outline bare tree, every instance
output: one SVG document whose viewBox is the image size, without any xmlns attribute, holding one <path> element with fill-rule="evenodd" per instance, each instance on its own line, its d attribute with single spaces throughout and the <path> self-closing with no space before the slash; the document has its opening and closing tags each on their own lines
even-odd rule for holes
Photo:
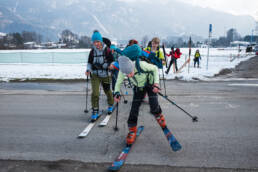
<svg viewBox="0 0 258 172">
<path fill-rule="evenodd" d="M 142 47 L 146 47 L 148 43 L 149 38 L 148 37 L 146 34 L 142 39 L 141 43 Z"/>
</svg>

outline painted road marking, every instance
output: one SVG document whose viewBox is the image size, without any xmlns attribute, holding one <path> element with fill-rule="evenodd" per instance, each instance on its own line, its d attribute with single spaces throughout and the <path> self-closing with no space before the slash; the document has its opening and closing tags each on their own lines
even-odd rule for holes
<svg viewBox="0 0 258 172">
<path fill-rule="evenodd" d="M 254 84 L 244 83 L 235 83 L 233 84 L 227 84 L 230 86 L 241 86 L 254 87 L 258 87 L 258 84 Z"/>
</svg>

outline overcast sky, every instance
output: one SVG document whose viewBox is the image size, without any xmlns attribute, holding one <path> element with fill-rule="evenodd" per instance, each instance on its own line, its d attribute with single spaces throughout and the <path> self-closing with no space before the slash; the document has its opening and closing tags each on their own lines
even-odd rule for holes
<svg viewBox="0 0 258 172">
<path fill-rule="evenodd" d="M 198 6 L 205 7 L 213 8 L 213 9 L 229 13 L 236 15 L 249 15 L 253 17 L 258 21 L 258 0 L 176 0 L 178 1 L 186 3 L 191 4 Z M 140 1 L 138 0 L 119 0 L 121 1 L 125 1 L 129 2 L 136 1 Z M 172 0 L 161 0 L 163 3 L 171 1 Z M 142 1 L 153 1 L 151 0 L 139 0 Z"/>
<path fill-rule="evenodd" d="M 258 22 L 258 0 L 177 0 L 179 1 L 203 7 L 207 7 L 222 11 L 230 13 L 236 15 L 249 15 L 253 16 Z"/>
</svg>

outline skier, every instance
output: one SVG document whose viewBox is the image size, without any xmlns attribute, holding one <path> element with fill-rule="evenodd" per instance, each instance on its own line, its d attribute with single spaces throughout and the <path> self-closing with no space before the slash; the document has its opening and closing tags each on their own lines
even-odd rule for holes
<svg viewBox="0 0 258 172">
<path fill-rule="evenodd" d="M 194 69 L 196 64 L 197 62 L 197 66 L 199 69 L 199 67 L 201 56 L 198 49 L 197 49 L 195 53 L 194 57 L 193 61 L 194 59 Z"/>
<path fill-rule="evenodd" d="M 128 43 L 127 47 L 133 45 L 134 44 L 138 44 L 138 41 L 134 39 L 132 39 L 128 41 Z"/>
<path fill-rule="evenodd" d="M 159 106 L 157 93 L 159 92 L 159 79 L 158 68 L 154 65 L 148 63 L 144 61 L 140 61 L 141 74 L 137 69 L 136 64 L 127 57 L 121 55 L 118 60 L 120 69 L 118 76 L 117 83 L 116 81 L 114 100 L 119 103 L 120 97 L 120 86 L 127 75 L 129 80 L 134 86 L 133 93 L 134 91 L 132 104 L 128 120 L 128 124 L 129 132 L 126 139 L 126 143 L 129 145 L 135 141 L 137 128 L 137 122 L 138 118 L 139 108 L 146 92 L 149 97 L 149 101 L 151 112 L 155 117 L 161 127 L 164 128 L 166 127 L 165 119 L 160 106 Z"/>
<path fill-rule="evenodd" d="M 171 58 L 167 71 L 164 73 L 168 74 L 173 63 L 175 66 L 176 72 L 178 70 L 177 66 L 177 62 L 174 53 L 175 55 L 174 47 L 171 47 L 171 50 L 169 54 L 167 54 L 167 56 L 171 56 Z"/>
<path fill-rule="evenodd" d="M 103 88 L 103 89 L 107 97 L 108 105 L 108 114 L 112 113 L 113 109 L 114 100 L 113 99 L 112 92 L 110 88 L 110 84 L 111 78 L 109 75 L 109 73 L 108 69 L 110 65 L 113 61 L 113 56 L 110 49 L 103 43 L 103 39 L 100 33 L 96 30 L 93 33 L 92 37 L 93 47 L 90 52 L 89 55 L 87 69 L 85 73 L 87 76 L 91 75 L 91 81 L 92 91 L 91 98 L 92 110 L 91 121 L 94 122 L 100 116 L 99 111 L 99 88 L 101 83 Z"/>
<path fill-rule="evenodd" d="M 162 64 L 165 64 L 165 60 L 164 55 L 159 46 L 160 42 L 160 39 L 158 37 L 154 37 L 148 45 L 147 48 L 143 49 L 150 52 L 154 52 L 156 57 L 157 58 L 162 61 Z"/>
<path fill-rule="evenodd" d="M 181 53 L 179 48 L 176 48 L 174 55 L 175 59 L 175 65 L 176 71 L 178 71 L 177 62 L 177 60 L 181 57 L 182 53 Z"/>
</svg>

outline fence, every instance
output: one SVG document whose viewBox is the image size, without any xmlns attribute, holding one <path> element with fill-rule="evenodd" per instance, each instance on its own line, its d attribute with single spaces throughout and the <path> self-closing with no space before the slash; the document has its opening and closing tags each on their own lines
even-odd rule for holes
<svg viewBox="0 0 258 172">
<path fill-rule="evenodd" d="M 88 58 L 89 53 L 88 51 L 80 52 L 12 52 L 8 51 L 10 52 L 1 52 L 0 55 L 0 63 L 33 63 L 37 64 L 48 63 L 52 64 L 56 63 L 67 64 L 77 64 L 86 63 Z"/>
</svg>

